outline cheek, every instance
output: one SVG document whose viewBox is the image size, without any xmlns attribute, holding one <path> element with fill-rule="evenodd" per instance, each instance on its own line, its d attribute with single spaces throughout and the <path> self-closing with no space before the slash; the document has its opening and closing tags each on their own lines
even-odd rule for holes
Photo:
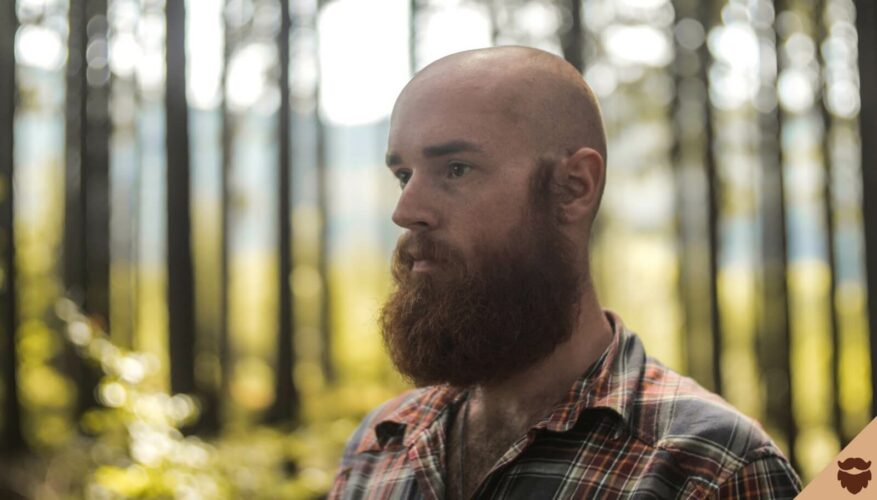
<svg viewBox="0 0 877 500">
<path fill-rule="evenodd" d="M 468 207 L 469 212 L 458 220 L 462 221 L 458 227 L 459 247 L 464 253 L 468 259 L 472 259 L 480 250 L 496 250 L 514 241 L 517 235 L 522 235 L 521 231 L 527 230 L 522 217 L 523 209 L 520 204 L 512 204 L 505 201 L 498 201 L 494 203 L 485 203 Z"/>
<path fill-rule="evenodd" d="M 515 170 L 507 173 L 505 179 L 498 180 L 493 178 L 471 191 L 466 192 L 454 205 L 450 218 L 454 227 L 458 246 L 467 256 L 471 257 L 473 249 L 496 246 L 507 241 L 510 237 L 514 238 L 515 232 L 523 229 L 522 221 L 530 205 L 528 179 L 520 178 L 515 174 L 524 174 Z"/>
</svg>

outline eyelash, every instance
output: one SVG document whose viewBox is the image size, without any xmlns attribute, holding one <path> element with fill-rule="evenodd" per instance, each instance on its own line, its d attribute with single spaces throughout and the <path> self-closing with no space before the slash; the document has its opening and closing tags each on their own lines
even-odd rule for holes
<svg viewBox="0 0 877 500">
<path fill-rule="evenodd" d="M 460 162 L 455 161 L 448 164 L 448 173 L 447 177 L 450 179 L 454 179 L 462 177 L 472 169 L 470 165 Z M 398 179 L 401 188 L 404 188 L 411 176 L 411 172 L 404 170 L 399 170 L 394 173 L 394 176 Z M 464 170 L 461 172 L 458 170 Z"/>
</svg>

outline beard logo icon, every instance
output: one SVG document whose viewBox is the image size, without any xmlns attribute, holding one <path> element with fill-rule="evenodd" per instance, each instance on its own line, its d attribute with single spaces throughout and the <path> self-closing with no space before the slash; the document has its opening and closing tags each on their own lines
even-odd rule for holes
<svg viewBox="0 0 877 500">
<path fill-rule="evenodd" d="M 853 494 L 857 494 L 863 489 L 867 487 L 872 477 L 870 469 L 871 462 L 857 457 L 852 457 L 838 463 L 839 471 L 838 469 L 837 478 L 841 486 Z"/>
</svg>

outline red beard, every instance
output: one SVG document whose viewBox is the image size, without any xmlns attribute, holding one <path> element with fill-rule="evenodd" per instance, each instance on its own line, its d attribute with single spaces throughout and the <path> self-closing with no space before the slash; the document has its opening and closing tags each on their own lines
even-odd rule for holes
<svg viewBox="0 0 877 500">
<path fill-rule="evenodd" d="M 408 232 L 400 240 L 394 256 L 392 271 L 396 287 L 381 311 L 380 321 L 384 342 L 397 369 L 418 386 L 446 383 L 460 388 L 502 380 L 531 366 L 548 355 L 571 335 L 586 274 L 575 271 L 575 247 L 560 230 L 554 219 L 549 188 L 552 165 L 540 165 L 532 179 L 531 208 L 524 221 L 498 248 L 477 248 L 473 265 L 468 265 L 459 251 L 431 238 L 428 233 Z M 427 273 L 411 272 L 415 257 L 435 262 L 435 267 Z"/>
</svg>

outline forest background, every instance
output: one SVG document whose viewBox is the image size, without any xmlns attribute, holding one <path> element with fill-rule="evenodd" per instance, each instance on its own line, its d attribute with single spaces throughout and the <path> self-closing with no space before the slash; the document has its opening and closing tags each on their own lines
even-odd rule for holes
<svg viewBox="0 0 877 500">
<path fill-rule="evenodd" d="M 0 13 L 0 498 L 319 498 L 327 493 L 345 441 L 365 412 L 406 388 L 383 352 L 375 317 L 389 289 L 389 257 L 400 232 L 389 219 L 400 188 L 383 166 L 389 113 L 396 95 L 413 72 L 449 52 L 510 43 L 537 47 L 559 54 L 582 71 L 601 101 L 609 137 L 608 184 L 596 230 L 592 265 L 600 298 L 642 336 L 649 352 L 759 420 L 808 481 L 877 414 L 877 320 L 877 296 L 877 217 L 877 4 L 863 0 L 3 0 Z"/>
</svg>

